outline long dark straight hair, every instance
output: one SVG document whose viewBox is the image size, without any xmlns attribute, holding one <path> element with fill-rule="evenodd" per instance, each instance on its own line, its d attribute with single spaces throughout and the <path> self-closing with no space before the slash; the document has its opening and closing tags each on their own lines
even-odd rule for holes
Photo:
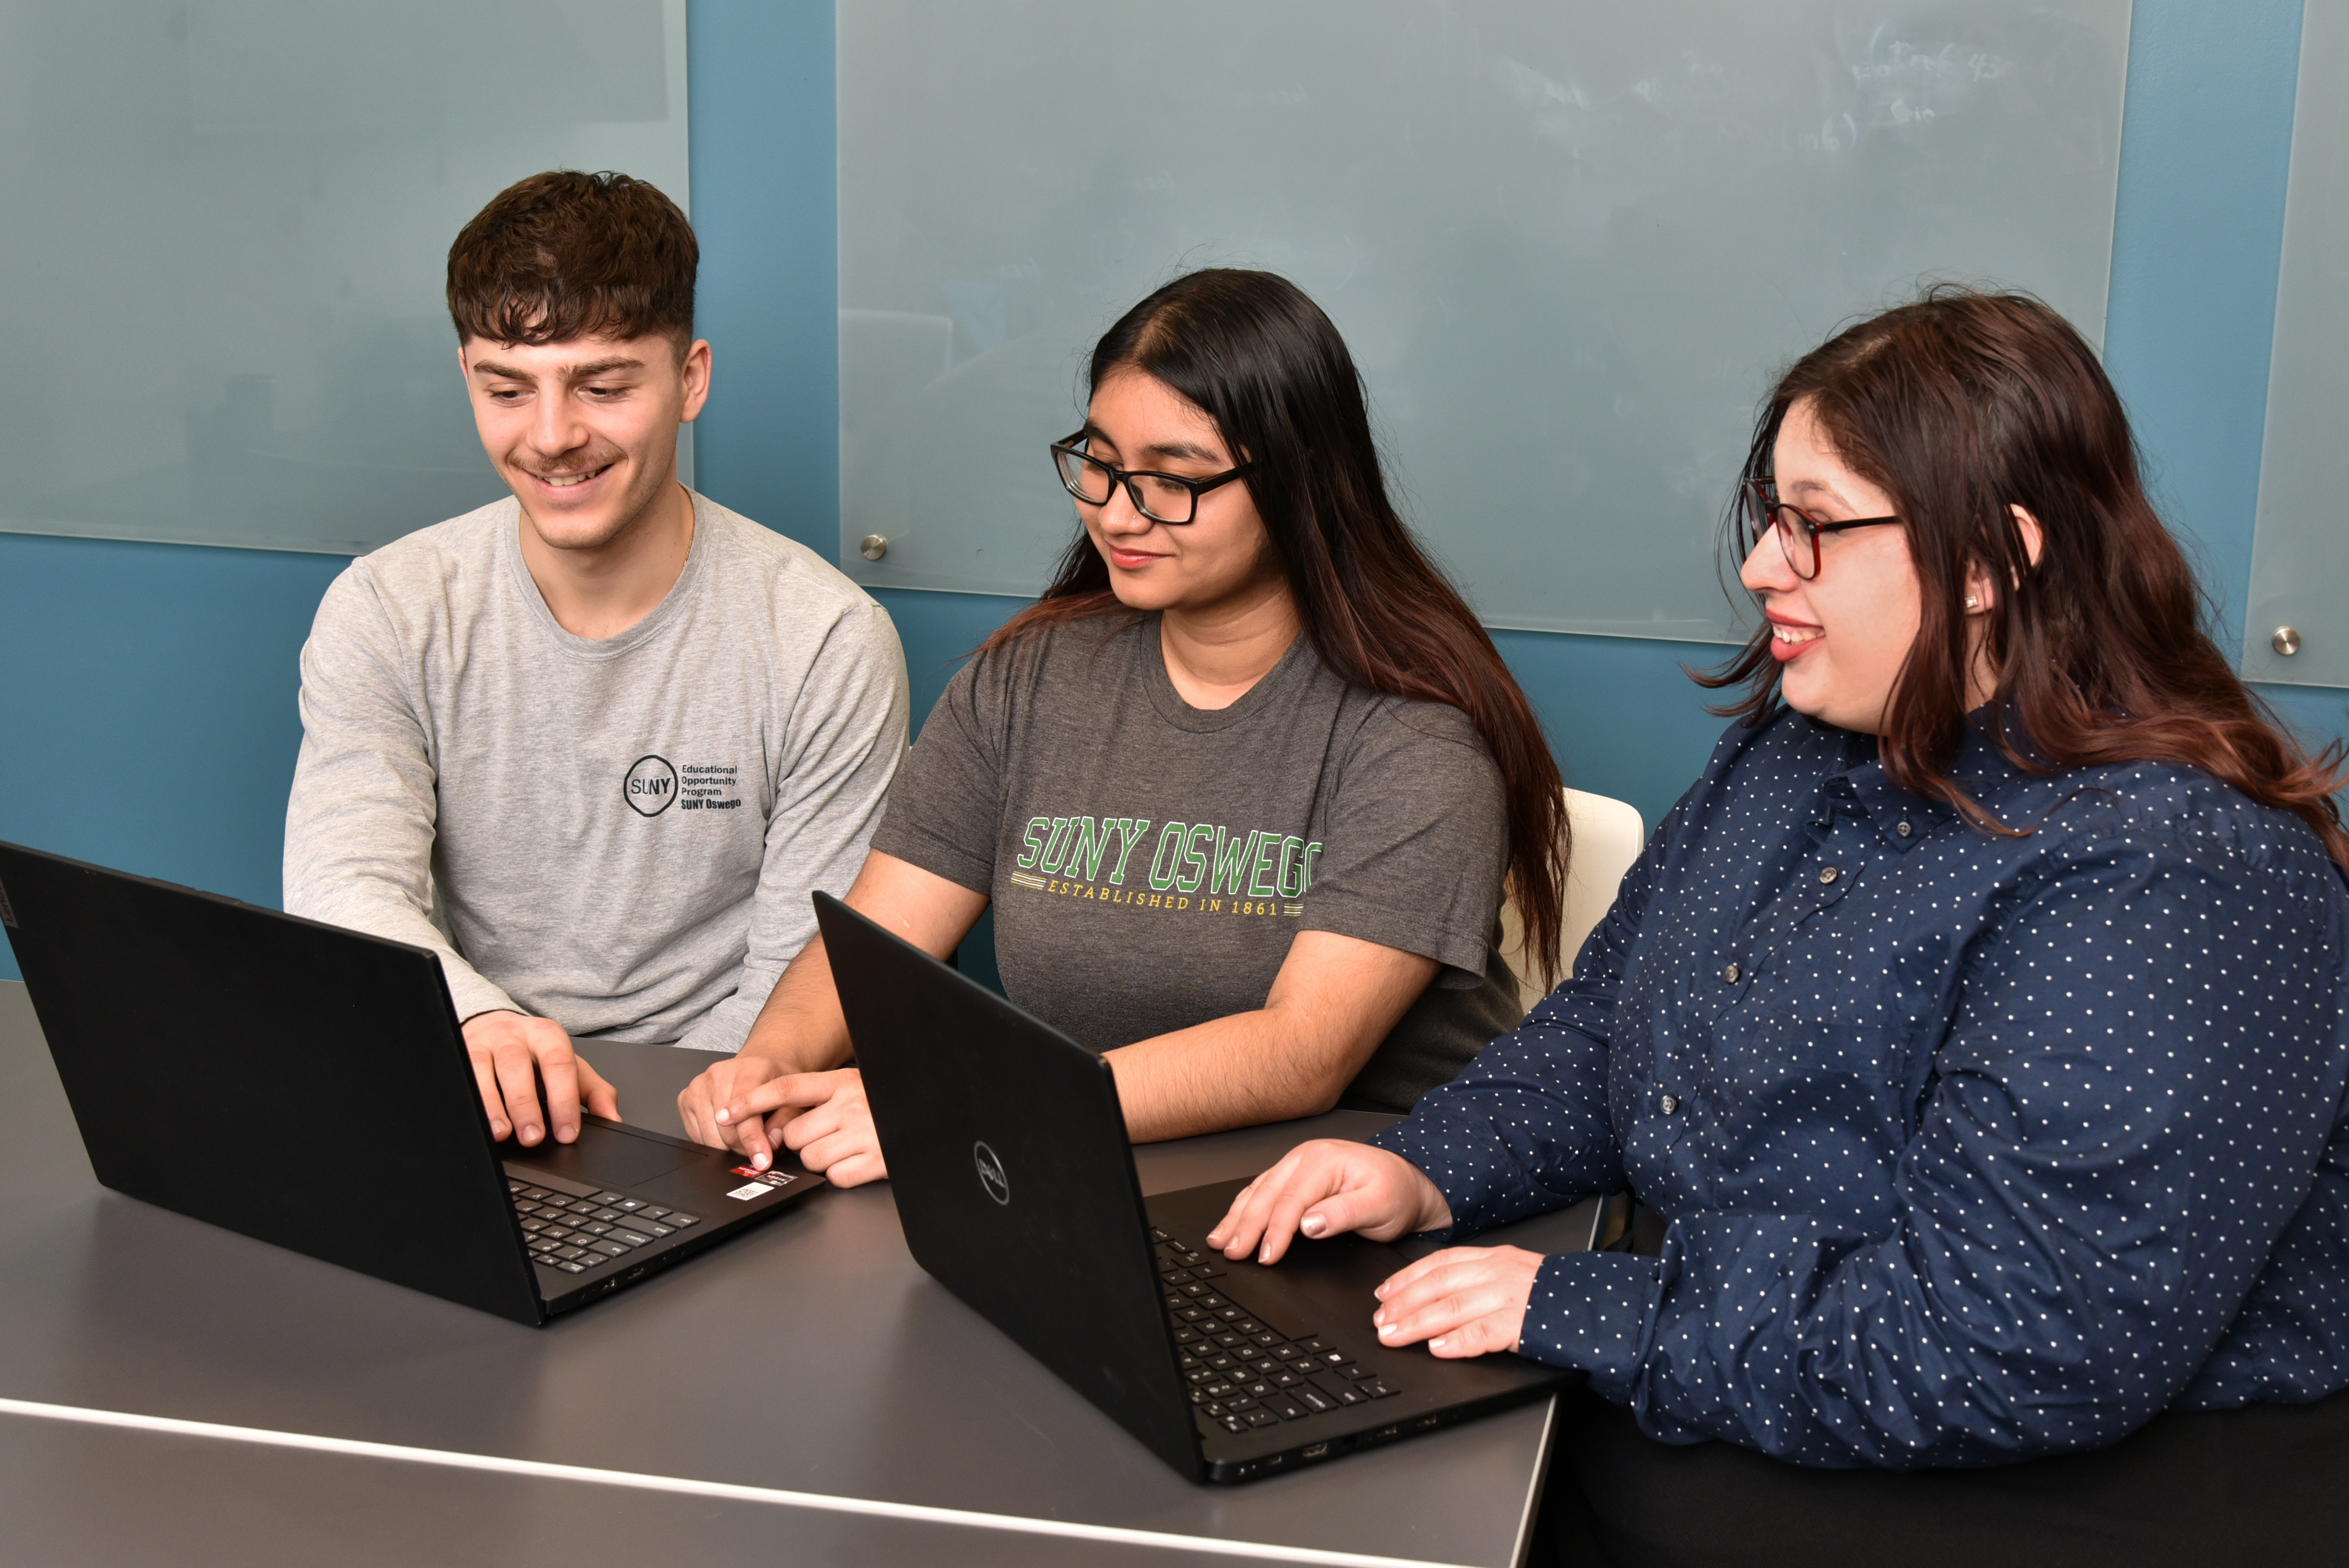
<svg viewBox="0 0 2349 1568">
<path fill-rule="evenodd" d="M 1346 683 L 1402 697 L 1446 704 L 1466 714 L 1489 749 L 1503 780 L 1508 823 L 1507 883 L 1522 914 L 1526 954 L 1554 985 L 1568 856 L 1561 778 L 1531 707 L 1467 603 L 1421 551 L 1388 497 L 1358 370 L 1332 322 L 1303 291 L 1271 273 L 1210 268 L 1175 279 L 1133 306 L 1099 340 L 1089 365 L 1089 393 L 1116 371 L 1137 370 L 1159 381 L 1206 413 L 1235 453 L 1254 465 L 1245 480 L 1317 656 Z M 994 650 L 1041 628 L 1120 611 L 1103 560 L 1081 529 L 1040 599 L 997 631 L 981 650 Z"/>
<path fill-rule="evenodd" d="M 2204 628 L 2202 597 L 2189 562 L 2145 494 L 2134 440 L 2118 397 L 2089 346 L 2058 314 L 2030 297 L 1945 286 L 1844 331 L 1787 370 L 1758 417 L 1743 478 L 1768 481 L 1778 432 L 1792 405 L 1806 402 L 1841 460 L 1893 498 L 1920 584 L 1920 626 L 1892 692 L 1880 751 L 1889 778 L 1910 793 L 1942 799 L 1992 832 L 2022 831 L 1992 819 L 1951 777 L 1968 709 L 1970 639 L 1962 601 L 1970 571 L 1979 565 L 1995 585 L 1983 651 L 1997 684 L 1979 722 L 2004 757 L 2032 773 L 2142 759 L 2197 769 L 2309 822 L 2336 862 L 2349 868 L 2349 847 L 2333 796 L 2344 781 L 2341 746 L 2311 758 L 2237 676 Z M 1696 679 L 1709 687 L 1744 686 L 1743 699 L 1720 711 L 1759 723 L 1781 703 L 1767 623 L 1733 661 Z M 2044 543 L 2034 565 L 2011 509 L 2019 505 L 2039 522 Z M 1745 535 L 1733 500 L 1730 539 L 1742 554 Z"/>
</svg>

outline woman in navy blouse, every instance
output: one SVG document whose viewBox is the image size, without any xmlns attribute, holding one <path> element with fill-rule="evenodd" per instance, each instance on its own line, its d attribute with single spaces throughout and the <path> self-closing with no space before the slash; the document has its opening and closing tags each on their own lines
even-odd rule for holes
<svg viewBox="0 0 2349 1568">
<path fill-rule="evenodd" d="M 1942 291 L 1849 329 L 1795 365 L 1764 407 L 1739 490 L 1744 581 L 1767 618 L 1741 657 L 1705 684 L 1744 688 L 1706 772 L 1662 823 L 1564 986 L 1375 1144 L 1308 1143 L 1255 1181 L 1210 1241 L 1276 1261 L 1298 1234 L 1472 1233 L 1626 1186 L 1664 1221 L 1660 1256 L 1453 1247 L 1388 1280 L 1374 1320 L 1383 1340 L 1453 1357 L 1505 1350 L 1584 1370 L 1596 1395 L 1558 1466 L 1588 1492 L 1599 1538 L 1631 1560 L 1816 1561 L 1840 1508 L 1885 1522 L 1905 1563 L 2019 1545 L 2147 1541 L 2167 1554 L 2208 1525 L 2236 1549 L 2241 1501 L 2209 1467 L 2254 1469 L 2261 1499 L 2305 1470 L 2259 1529 L 2339 1528 L 2349 1386 L 2349 1195 L 2343 1100 L 2349 1076 L 2349 845 L 2333 805 L 2340 753 L 2312 760 L 2277 728 L 2201 628 L 2193 574 L 2144 495 L 2122 407 L 2087 345 L 2052 311 L 2023 298 Z M 1889 1472 L 1976 1466 L 1970 1474 L 1820 1476 L 1793 1466 Z M 1988 1473 L 1978 1468 L 2095 1450 L 2096 1458 Z"/>
</svg>

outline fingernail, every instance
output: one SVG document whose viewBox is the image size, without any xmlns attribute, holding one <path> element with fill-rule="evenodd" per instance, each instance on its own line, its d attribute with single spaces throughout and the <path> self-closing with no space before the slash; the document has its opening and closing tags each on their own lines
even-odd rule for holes
<svg viewBox="0 0 2349 1568">
<path fill-rule="evenodd" d="M 720 1124 L 727 1124 L 730 1122 L 730 1111 L 724 1108 L 719 1108 L 715 1114 L 715 1119 Z"/>
<path fill-rule="evenodd" d="M 752 1161 L 754 1168 L 762 1171 L 768 1168 L 771 1157 L 763 1152 L 753 1156 Z"/>
<path fill-rule="evenodd" d="M 1206 1237 L 1211 1247 L 1220 1248 L 1224 1243 L 1224 1237 L 1220 1232 L 1209 1232 Z"/>
<path fill-rule="evenodd" d="M 557 1135 L 558 1140 L 568 1141 L 574 1140 L 578 1131 L 574 1126 L 565 1125 L 557 1130 Z"/>
<path fill-rule="evenodd" d="M 1327 1222 L 1323 1217 L 1317 1215 L 1307 1217 L 1300 1225 L 1301 1231 L 1309 1237 L 1318 1238 L 1322 1236 L 1327 1228 Z"/>
<path fill-rule="evenodd" d="M 1392 1324 L 1381 1324 L 1379 1328 L 1379 1334 L 1381 1338 L 1393 1337 L 1399 1331 L 1398 1326 Z"/>
<path fill-rule="evenodd" d="M 524 1127 L 522 1137 L 524 1143 L 535 1143 L 542 1136 L 541 1130 L 537 1125 L 533 1124 Z"/>
<path fill-rule="evenodd" d="M 1387 1294 L 1387 1286 L 1383 1284 L 1373 1291 L 1374 1297 L 1384 1301 Z"/>
<path fill-rule="evenodd" d="M 1270 1249 L 1268 1245 L 1259 1250 L 1257 1256 L 1257 1263 L 1268 1265 L 1272 1261 Z"/>
<path fill-rule="evenodd" d="M 1435 1337 L 1429 1342 L 1431 1349 L 1441 1349 L 1445 1346 L 1448 1342 L 1446 1337 Z"/>
</svg>

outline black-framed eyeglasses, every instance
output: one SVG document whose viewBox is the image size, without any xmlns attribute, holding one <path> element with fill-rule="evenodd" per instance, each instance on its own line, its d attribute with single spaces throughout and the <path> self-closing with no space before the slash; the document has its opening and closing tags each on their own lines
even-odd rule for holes
<svg viewBox="0 0 2349 1568">
<path fill-rule="evenodd" d="M 1745 480 L 1741 490 L 1750 547 L 1758 546 L 1764 533 L 1775 531 L 1788 565 L 1803 581 L 1816 580 L 1820 570 L 1819 538 L 1825 534 L 1902 521 L 1896 516 L 1838 521 L 1821 520 L 1774 497 L 1766 480 Z"/>
<path fill-rule="evenodd" d="M 1198 496 L 1234 480 L 1254 467 L 1246 462 L 1218 474 L 1197 479 L 1155 471 L 1122 469 L 1090 455 L 1083 449 L 1084 433 L 1081 431 L 1050 446 L 1061 483 L 1074 498 L 1090 505 L 1106 504 L 1117 485 L 1123 482 L 1136 511 L 1151 521 L 1170 525 L 1185 525 L 1195 520 Z"/>
</svg>

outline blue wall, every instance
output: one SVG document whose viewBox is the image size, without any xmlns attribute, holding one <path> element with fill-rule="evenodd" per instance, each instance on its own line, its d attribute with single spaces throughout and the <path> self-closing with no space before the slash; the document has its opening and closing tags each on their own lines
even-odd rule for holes
<svg viewBox="0 0 2349 1568">
<path fill-rule="evenodd" d="M 296 656 L 320 595 L 346 562 L 339 557 L 0 534 L 0 769 L 12 781 L 0 794 L 0 837 L 275 906 L 285 799 L 299 737 Z M 0 976 L 17 978 L 12 953 L 0 946 Z M 136 954 L 126 954 L 126 977 L 136 976 Z"/>
<path fill-rule="evenodd" d="M 2234 0 L 2222 6 L 2181 0 L 2139 0 L 2134 10 L 2106 340 L 2106 366 L 2128 406 L 2158 502 L 2193 555 L 2211 599 L 2222 647 L 2239 655 L 2249 586 L 2301 36 L 2301 0 Z M 2320 744 L 2349 730 L 2344 695 L 2333 689 L 2261 685 L 2257 689 L 2305 739 Z"/>
<path fill-rule="evenodd" d="M 2135 7 L 2107 322 L 2106 365 L 2130 411 L 2162 509 L 2193 552 L 2221 616 L 2227 650 L 2237 654 L 2248 590 L 2299 54 L 2301 0 L 2240 0 L 2216 6 L 2166 1 Z"/>
<path fill-rule="evenodd" d="M 295 656 L 318 596 L 342 562 L 334 558 L 0 535 L 0 836 L 274 904 L 284 800 L 297 739 Z M 2137 421 L 2168 513 L 2194 545 L 2230 639 L 2238 636 L 2248 577 L 2299 39 L 2298 0 L 2138 0 L 2134 26 L 2107 338 L 2107 360 Z M 697 433 L 698 480 L 714 497 L 828 552 L 834 546 L 836 387 L 833 5 L 826 0 L 692 0 L 690 29 L 694 209 L 704 248 L 701 325 L 717 347 L 716 396 Z M 1719 656 L 1710 646 L 1506 632 L 1496 638 L 1548 725 L 1569 783 L 1631 800 L 1652 823 L 1701 764 L 1718 727 L 1678 666 Z M 902 633 L 922 714 L 958 659 L 1015 605 L 998 597 L 892 592 L 882 594 Z M 2344 732 L 2344 693 L 2266 686 L 2265 694 L 2312 739 Z"/>
</svg>

